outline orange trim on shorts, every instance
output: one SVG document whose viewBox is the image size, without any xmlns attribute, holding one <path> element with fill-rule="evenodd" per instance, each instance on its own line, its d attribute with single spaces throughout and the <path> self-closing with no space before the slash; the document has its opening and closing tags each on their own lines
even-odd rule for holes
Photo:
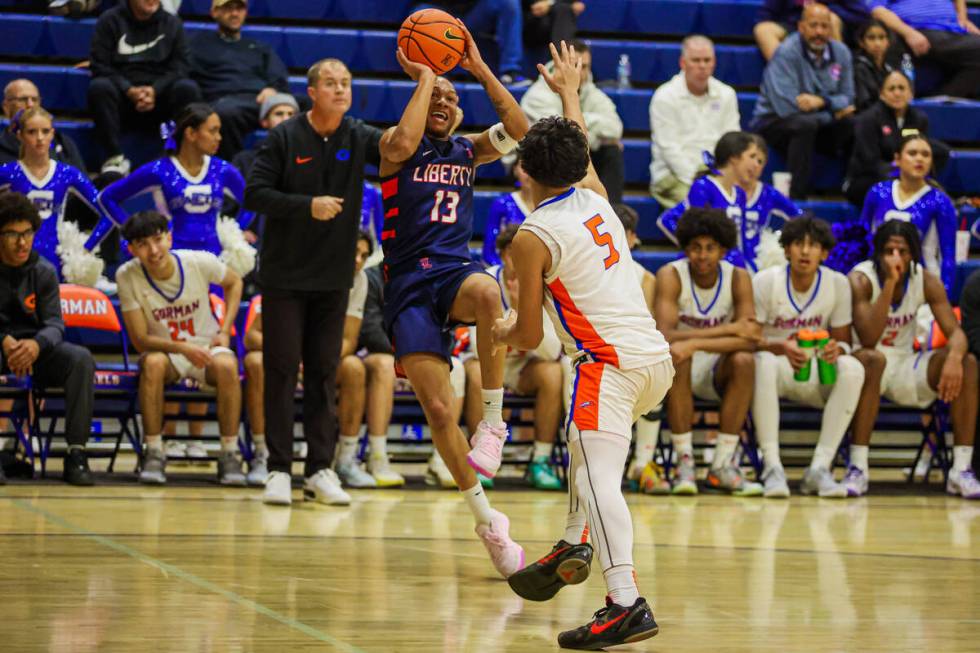
<svg viewBox="0 0 980 653">
<path fill-rule="evenodd" d="M 574 422 L 579 431 L 594 430 L 599 430 L 599 404 L 601 380 L 605 364 L 598 362 L 581 364 L 576 368 L 577 378 L 573 397 L 574 403 L 571 408 Z"/>
</svg>

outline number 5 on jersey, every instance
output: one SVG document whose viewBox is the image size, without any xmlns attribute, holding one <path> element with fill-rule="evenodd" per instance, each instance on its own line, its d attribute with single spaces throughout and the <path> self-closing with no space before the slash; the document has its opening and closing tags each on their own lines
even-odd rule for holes
<svg viewBox="0 0 980 653">
<path fill-rule="evenodd" d="M 590 232 L 596 245 L 600 247 L 607 247 L 609 252 L 604 261 L 605 269 L 608 269 L 617 263 L 620 259 L 620 255 L 614 246 L 612 236 L 607 232 L 601 232 L 597 229 L 604 224 L 604 220 L 600 214 L 597 214 L 583 224 Z"/>
</svg>

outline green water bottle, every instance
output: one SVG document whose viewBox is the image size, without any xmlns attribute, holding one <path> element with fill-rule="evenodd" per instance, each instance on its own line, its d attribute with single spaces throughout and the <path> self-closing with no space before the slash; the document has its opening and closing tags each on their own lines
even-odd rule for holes
<svg viewBox="0 0 980 653">
<path fill-rule="evenodd" d="M 807 329 L 801 329 L 797 334 L 797 344 L 807 355 L 807 359 L 804 365 L 794 373 L 794 377 L 795 381 L 804 382 L 808 381 L 810 377 L 812 357 L 816 347 L 816 340 L 814 332 Z"/>
<path fill-rule="evenodd" d="M 824 349 L 830 340 L 830 333 L 825 330 L 821 330 L 814 333 L 816 346 L 818 350 L 817 360 L 818 374 L 820 385 L 831 385 L 835 384 L 837 377 L 837 368 L 836 363 L 829 363 L 824 358 Z"/>
</svg>

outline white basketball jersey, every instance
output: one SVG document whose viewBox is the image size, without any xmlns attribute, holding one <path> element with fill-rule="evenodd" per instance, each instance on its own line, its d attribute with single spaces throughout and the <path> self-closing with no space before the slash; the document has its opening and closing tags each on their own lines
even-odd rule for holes
<svg viewBox="0 0 980 653">
<path fill-rule="evenodd" d="M 801 329 L 828 329 L 849 325 L 851 321 L 851 296 L 849 283 L 844 275 L 824 266 L 819 267 L 815 280 L 805 292 L 799 293 L 792 288 L 789 276 L 789 265 L 768 268 L 757 273 L 753 279 L 753 284 L 757 319 L 762 323 L 764 336 L 773 339 L 787 339 Z"/>
<path fill-rule="evenodd" d="M 524 351 L 508 348 L 506 356 L 509 362 L 517 362 L 522 360 L 539 359 L 554 361 L 558 360 L 562 352 L 563 348 L 555 329 L 543 306 L 542 308 L 543 318 L 542 324 L 543 336 L 537 348 L 530 351 Z M 512 306 L 512 302 L 504 280 L 502 265 L 494 265 L 487 269 L 487 273 L 493 276 L 500 286 L 502 303 L 505 315 L 513 308 L 516 310 L 516 306 Z M 472 349 L 475 353 L 477 340 L 476 325 L 470 327 L 470 341 Z"/>
<path fill-rule="evenodd" d="M 715 286 L 707 289 L 699 287 L 694 283 L 687 258 L 682 258 L 669 264 L 677 271 L 681 284 L 681 290 L 678 300 L 678 330 L 712 328 L 731 321 L 734 315 L 732 288 L 734 273 L 734 266 L 726 260 L 720 261 L 718 279 Z"/>
<path fill-rule="evenodd" d="M 591 190 L 571 188 L 566 192 L 543 203 L 531 213 L 521 227 L 541 239 L 551 251 L 552 265 L 545 277 L 545 306 L 567 354 L 573 358 L 585 355 L 625 370 L 647 366 L 669 358 L 669 348 L 646 305 L 622 225 L 609 203 Z"/>
<path fill-rule="evenodd" d="M 875 348 L 885 353 L 896 352 L 904 353 L 913 351 L 913 343 L 916 333 L 916 319 L 919 308 L 926 303 L 923 271 L 920 265 L 914 264 L 907 278 L 907 284 L 901 301 L 898 306 L 890 305 L 885 328 Z M 855 266 L 854 271 L 859 272 L 868 278 L 872 286 L 871 303 L 875 302 L 880 295 L 881 288 L 873 261 L 867 260 Z"/>
<path fill-rule="evenodd" d="M 225 278 L 226 266 L 216 256 L 206 251 L 173 250 L 172 254 L 176 260 L 176 271 L 172 277 L 163 281 L 152 279 L 137 259 L 132 259 L 120 267 L 116 275 L 121 311 L 142 310 L 148 326 L 148 335 L 204 346 L 208 345 L 221 328 L 211 310 L 209 291 L 210 284 L 218 284 Z"/>
</svg>

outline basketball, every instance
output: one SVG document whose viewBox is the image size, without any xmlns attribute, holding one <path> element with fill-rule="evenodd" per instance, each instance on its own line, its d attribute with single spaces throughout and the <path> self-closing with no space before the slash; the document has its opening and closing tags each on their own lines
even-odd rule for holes
<svg viewBox="0 0 980 653">
<path fill-rule="evenodd" d="M 466 45 L 466 37 L 460 28 L 460 21 L 448 13 L 437 9 L 428 8 L 417 11 L 406 18 L 398 31 L 397 42 L 409 60 L 428 66 L 438 75 L 444 74 L 456 66 L 465 53 Z"/>
</svg>

